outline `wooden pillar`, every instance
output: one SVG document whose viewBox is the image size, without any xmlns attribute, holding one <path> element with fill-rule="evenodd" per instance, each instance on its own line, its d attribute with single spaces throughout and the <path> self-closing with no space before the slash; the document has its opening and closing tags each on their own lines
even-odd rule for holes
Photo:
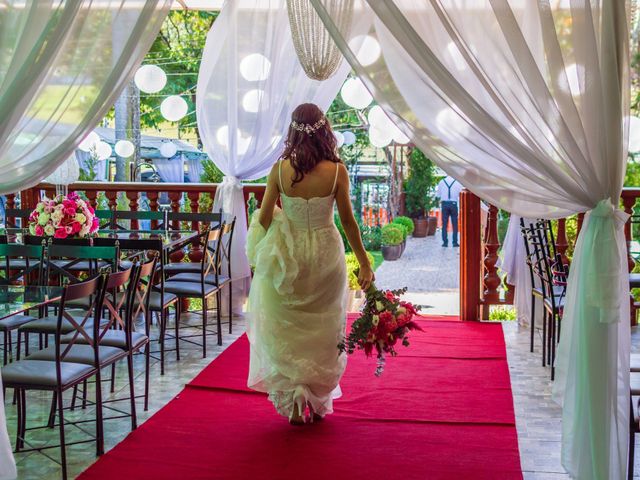
<svg viewBox="0 0 640 480">
<path fill-rule="evenodd" d="M 149 201 L 149 205 L 150 211 L 155 212 L 159 211 L 159 201 L 158 203 L 159 194 L 156 190 L 147 192 L 147 197 Z M 151 230 L 158 230 L 158 221 L 154 219 L 155 220 L 151 220 Z"/>
<path fill-rule="evenodd" d="M 492 205 L 490 205 L 488 213 L 485 243 L 484 268 L 485 272 L 483 282 L 484 287 L 483 294 L 483 301 L 488 304 L 494 304 L 499 303 L 500 297 L 499 292 L 499 288 L 501 284 L 501 280 L 497 272 L 498 251 L 500 247 L 498 236 L 497 224 L 498 216 L 498 208 Z"/>
<path fill-rule="evenodd" d="M 461 242 L 460 251 L 460 314 L 461 320 L 479 320 L 480 309 L 481 277 L 481 272 L 480 268 L 482 260 L 481 243 L 481 212 L 480 199 L 465 188 L 460 195 Z"/>
<path fill-rule="evenodd" d="M 132 213 L 138 211 L 138 203 L 139 191 L 127 191 L 126 196 L 129 201 L 129 209 Z M 131 219 L 130 224 L 130 230 L 139 230 L 139 224 L 138 219 Z"/>
<path fill-rule="evenodd" d="M 203 251 L 200 244 L 199 240 L 194 240 L 191 245 L 191 248 L 188 254 L 188 256 L 191 262 L 198 263 L 202 260 L 203 256 Z M 199 213 L 199 202 L 200 192 L 188 192 L 187 195 L 189 202 L 190 208 L 192 213 Z M 200 226 L 198 221 L 193 221 L 191 227 L 193 231 L 199 231 Z"/>
<path fill-rule="evenodd" d="M 182 197 L 182 191 L 168 191 L 170 202 L 172 212 L 179 212 L 180 208 L 180 200 Z M 183 250 L 179 250 L 170 254 L 170 258 L 172 262 L 177 263 L 181 261 L 185 257 Z M 171 223 L 171 228 L 175 230 L 180 230 L 180 222 L 174 219 Z"/>
<path fill-rule="evenodd" d="M 97 209 L 97 199 L 98 191 L 94 190 L 89 190 L 85 192 L 85 193 L 89 202 L 90 206 L 95 209 Z"/>
<path fill-rule="evenodd" d="M 562 261 L 565 266 L 569 264 L 568 258 L 566 256 L 566 252 L 568 248 L 568 241 L 566 233 L 566 218 L 562 218 L 558 220 L 558 225 L 556 239 L 556 244 L 557 252 L 561 257 Z"/>
</svg>

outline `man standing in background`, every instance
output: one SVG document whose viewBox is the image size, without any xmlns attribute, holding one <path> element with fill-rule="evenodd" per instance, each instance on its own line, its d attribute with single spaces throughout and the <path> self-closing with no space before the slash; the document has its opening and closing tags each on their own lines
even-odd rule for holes
<svg viewBox="0 0 640 480">
<path fill-rule="evenodd" d="M 448 234 L 447 232 L 449 219 L 451 219 L 453 231 L 453 236 L 452 247 L 458 247 L 458 205 L 460 193 L 463 187 L 460 183 L 450 176 L 447 176 L 438 183 L 436 190 L 436 196 L 441 200 L 442 235 L 443 247 L 448 247 Z"/>
</svg>

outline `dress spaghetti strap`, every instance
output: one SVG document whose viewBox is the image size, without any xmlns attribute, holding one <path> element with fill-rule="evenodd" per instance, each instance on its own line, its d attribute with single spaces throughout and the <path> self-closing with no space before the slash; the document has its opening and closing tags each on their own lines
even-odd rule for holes
<svg viewBox="0 0 640 480">
<path fill-rule="evenodd" d="M 339 167 L 339 163 L 337 161 L 336 163 L 336 167 L 333 185 L 331 193 L 332 195 L 335 194 L 335 191 L 337 183 L 338 171 Z"/>
<path fill-rule="evenodd" d="M 282 185 L 281 172 L 282 159 L 281 158 L 278 162 L 279 164 L 278 169 L 279 185 L 280 191 L 281 193 L 285 193 Z"/>
</svg>

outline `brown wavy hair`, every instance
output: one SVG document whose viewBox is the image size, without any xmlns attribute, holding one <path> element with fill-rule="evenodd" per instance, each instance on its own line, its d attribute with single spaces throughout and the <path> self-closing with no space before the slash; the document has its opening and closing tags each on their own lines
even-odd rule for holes
<svg viewBox="0 0 640 480">
<path fill-rule="evenodd" d="M 313 125 L 324 117 L 326 123 L 321 126 L 313 133 L 309 133 L 297 130 L 290 124 L 285 145 L 285 149 L 279 159 L 288 159 L 295 173 L 292 182 L 292 187 L 303 179 L 305 174 L 309 173 L 319 162 L 326 160 L 338 163 L 342 162 L 337 153 L 337 141 L 329 122 L 320 108 L 316 104 L 306 103 L 298 106 L 292 113 L 292 120 L 299 124 Z"/>
</svg>

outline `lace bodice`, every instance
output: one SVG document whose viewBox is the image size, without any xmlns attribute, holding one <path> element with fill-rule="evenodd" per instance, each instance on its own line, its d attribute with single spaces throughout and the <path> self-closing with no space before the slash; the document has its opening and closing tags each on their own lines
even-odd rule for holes
<svg viewBox="0 0 640 480">
<path fill-rule="evenodd" d="M 295 229 L 315 229 L 329 227 L 334 225 L 333 216 L 334 194 L 323 197 L 314 197 L 307 200 L 300 197 L 290 197 L 281 192 L 281 202 L 283 210 L 287 218 Z"/>
</svg>

